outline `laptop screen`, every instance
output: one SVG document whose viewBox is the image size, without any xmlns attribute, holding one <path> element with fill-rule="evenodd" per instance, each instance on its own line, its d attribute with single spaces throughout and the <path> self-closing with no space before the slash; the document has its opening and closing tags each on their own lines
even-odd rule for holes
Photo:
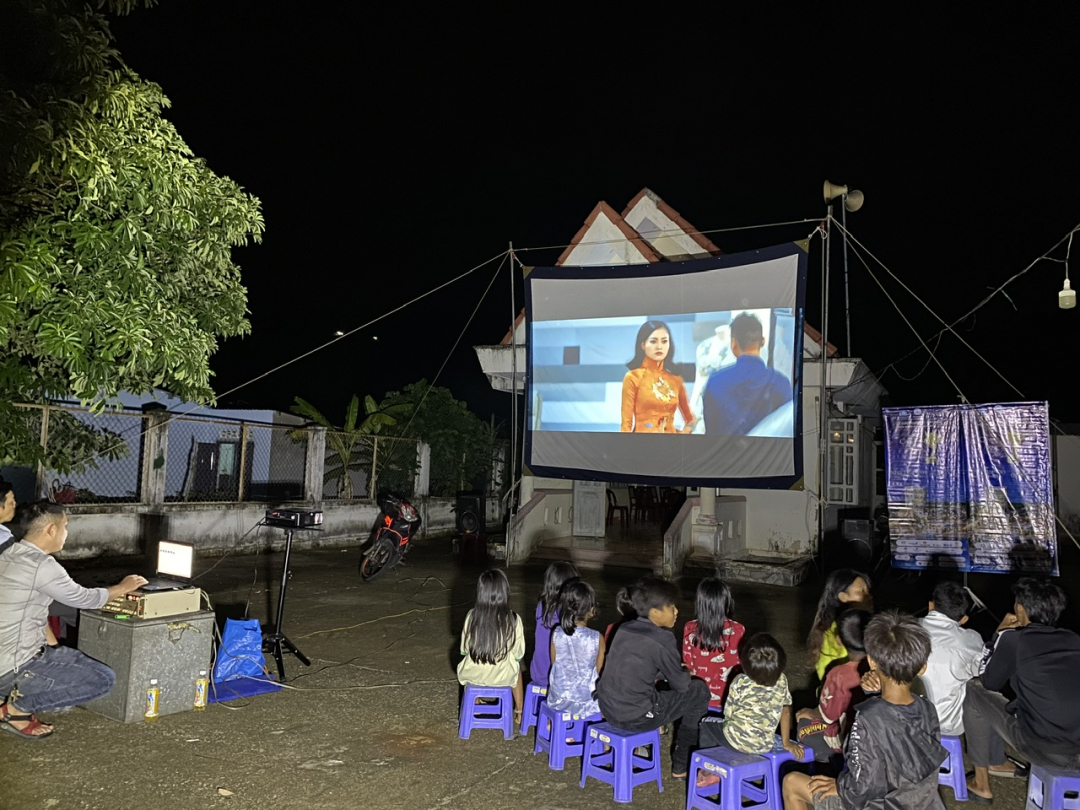
<svg viewBox="0 0 1080 810">
<path fill-rule="evenodd" d="M 158 576 L 173 577 L 188 580 L 192 579 L 193 569 L 194 546 L 190 544 L 168 541 L 160 541 L 158 546 L 157 571 Z"/>
</svg>

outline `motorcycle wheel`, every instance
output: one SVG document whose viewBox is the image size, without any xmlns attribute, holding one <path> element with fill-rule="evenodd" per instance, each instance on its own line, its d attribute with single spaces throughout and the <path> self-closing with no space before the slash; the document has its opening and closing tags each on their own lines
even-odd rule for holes
<svg viewBox="0 0 1080 810">
<path fill-rule="evenodd" d="M 363 581 L 370 582 L 393 566 L 389 564 L 394 552 L 393 543 L 388 538 L 382 537 L 377 540 L 375 544 L 363 557 L 360 564 L 360 574 Z"/>
</svg>

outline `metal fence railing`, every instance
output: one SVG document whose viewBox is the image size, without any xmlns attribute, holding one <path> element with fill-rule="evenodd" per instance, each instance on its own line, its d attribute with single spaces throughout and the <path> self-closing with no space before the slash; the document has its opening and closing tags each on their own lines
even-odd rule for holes
<svg viewBox="0 0 1080 810">
<path fill-rule="evenodd" d="M 144 422 L 142 414 L 137 412 L 113 411 L 95 414 L 85 407 L 51 406 L 18 406 L 25 415 L 29 435 L 37 438 L 43 457 L 35 472 L 40 494 L 60 503 L 130 503 L 139 501 L 139 450 Z"/>
<path fill-rule="evenodd" d="M 228 502 L 239 501 L 280 502 L 303 499 L 308 436 L 306 431 L 293 426 L 261 424 L 184 416 L 168 420 L 167 427 L 169 433 L 166 480 L 166 501 L 191 502 Z"/>
<path fill-rule="evenodd" d="M 146 503 L 200 503 L 245 501 L 279 503 L 306 499 L 306 475 L 319 473 L 308 469 L 308 454 L 316 428 L 156 412 L 148 414 L 132 409 L 109 410 L 96 414 L 81 406 L 51 405 L 16 405 L 26 421 L 25 439 L 32 445 L 14 465 L 35 482 L 38 494 L 66 504 Z M 322 498 L 333 500 L 369 500 L 385 489 L 412 497 L 420 458 L 420 444 L 417 440 L 326 432 Z M 156 493 L 142 492 L 147 468 L 164 466 L 164 475 L 156 478 Z M 154 445 L 156 458 L 143 458 Z"/>
</svg>

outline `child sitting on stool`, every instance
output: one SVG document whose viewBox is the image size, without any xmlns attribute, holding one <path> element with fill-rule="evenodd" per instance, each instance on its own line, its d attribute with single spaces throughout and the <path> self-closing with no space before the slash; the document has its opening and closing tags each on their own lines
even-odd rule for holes
<svg viewBox="0 0 1080 810">
<path fill-rule="evenodd" d="M 786 655 L 781 645 L 769 634 L 758 633 L 745 640 L 740 651 L 742 671 L 729 686 L 723 719 L 708 717 L 701 727 L 702 748 L 721 745 L 749 754 L 762 754 L 773 750 L 776 744 L 776 733 L 778 722 L 780 726 L 780 741 L 784 749 L 801 761 L 803 754 L 803 746 L 791 741 L 792 719 L 791 706 L 792 700 L 785 675 Z M 703 787 L 719 781 L 718 775 L 703 770 L 699 772 L 698 786 Z"/>
<path fill-rule="evenodd" d="M 606 649 L 604 640 L 598 631 L 585 626 L 596 615 L 596 602 L 593 588 L 579 579 L 569 580 L 562 588 L 559 597 L 560 626 L 553 631 L 550 651 L 552 664 L 546 701 L 552 710 L 582 717 L 599 714 L 600 709 L 594 694 L 598 674 L 602 668 Z"/>
<path fill-rule="evenodd" d="M 510 587 L 506 575 L 499 568 L 482 572 L 477 583 L 477 604 L 466 616 L 461 639 L 460 652 L 464 657 L 457 667 L 458 680 L 460 684 L 487 687 L 511 687 L 513 696 L 515 729 L 520 726 L 523 703 L 523 684 L 519 665 L 526 649 L 521 618 L 509 608 Z"/>
<path fill-rule="evenodd" d="M 633 586 L 631 596 L 638 618 L 620 625 L 608 652 L 604 671 L 597 688 L 600 707 L 606 720 L 615 727 L 633 732 L 648 731 L 674 721 L 680 721 L 672 756 L 672 778 L 685 778 L 691 749 L 697 745 L 698 725 L 708 706 L 709 692 L 705 682 L 692 677 L 682 666 L 677 642 L 671 631 L 679 612 L 674 603 L 679 593 L 675 586 L 663 580 L 650 577 Z M 661 691 L 657 689 L 657 678 L 666 681 L 668 689 Z"/>
<path fill-rule="evenodd" d="M 881 696 L 869 698 L 861 704 L 844 746 L 846 768 L 837 778 L 791 773 L 783 781 L 783 803 L 785 810 L 841 810 L 845 808 L 892 807 L 908 810 L 945 810 L 938 789 L 939 767 L 948 755 L 941 745 L 938 719 L 932 703 L 911 693 L 911 682 L 925 671 L 931 648 L 930 636 L 914 617 L 890 611 L 875 616 L 868 624 L 864 636 L 868 664 L 881 682 Z"/>
</svg>

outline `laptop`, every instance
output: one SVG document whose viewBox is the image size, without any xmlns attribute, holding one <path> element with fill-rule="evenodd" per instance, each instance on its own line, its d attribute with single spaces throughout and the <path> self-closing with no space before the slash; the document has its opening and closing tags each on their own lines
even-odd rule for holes
<svg viewBox="0 0 1080 810">
<path fill-rule="evenodd" d="M 147 584 L 141 587 L 141 591 L 148 592 L 184 589 L 192 587 L 194 555 L 194 544 L 171 541 L 160 541 L 158 545 L 156 572 L 156 576 L 148 580 Z"/>
</svg>

